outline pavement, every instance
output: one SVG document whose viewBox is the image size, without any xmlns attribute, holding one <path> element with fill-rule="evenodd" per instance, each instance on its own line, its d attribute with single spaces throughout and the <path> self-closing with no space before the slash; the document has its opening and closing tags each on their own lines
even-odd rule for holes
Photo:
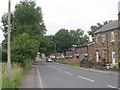
<svg viewBox="0 0 120 90">
<path fill-rule="evenodd" d="M 35 65 L 34 64 L 30 70 L 27 70 L 29 71 L 25 73 L 27 74 L 25 74 L 20 86 L 20 88 L 42 88 L 41 83 L 40 73 L 39 73 L 37 68 L 39 68 Z"/>
<path fill-rule="evenodd" d="M 75 67 L 68 65 L 61 64 L 53 62 L 46 62 L 42 60 L 43 61 L 37 61 L 35 66 L 34 64 L 31 69 L 26 73 L 22 81 L 20 88 L 117 88 L 118 86 L 118 72 L 110 71 L 102 71 L 98 70 L 90 69 Z"/>
</svg>

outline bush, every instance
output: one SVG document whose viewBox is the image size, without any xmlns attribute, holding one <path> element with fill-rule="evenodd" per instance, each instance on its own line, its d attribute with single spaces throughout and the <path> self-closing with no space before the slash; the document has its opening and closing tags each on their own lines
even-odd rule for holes
<svg viewBox="0 0 120 90">
<path fill-rule="evenodd" d="M 120 59 L 118 63 L 118 68 L 120 68 Z"/>
<path fill-rule="evenodd" d="M 25 33 L 22 34 L 21 34 L 18 36 L 14 37 L 11 43 L 12 45 L 11 44 L 12 48 L 11 47 L 12 51 L 11 53 L 12 55 L 11 54 L 12 62 L 19 63 L 20 63 L 21 66 L 24 67 L 26 62 L 26 60 L 33 60 L 37 53 L 38 49 L 38 45 L 39 45 L 37 40 L 31 39 L 29 34 Z"/>
</svg>

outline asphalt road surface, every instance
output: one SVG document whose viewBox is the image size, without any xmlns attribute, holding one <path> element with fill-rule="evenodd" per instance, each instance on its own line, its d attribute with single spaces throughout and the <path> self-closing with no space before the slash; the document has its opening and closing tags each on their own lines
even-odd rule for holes
<svg viewBox="0 0 120 90">
<path fill-rule="evenodd" d="M 118 75 L 106 73 L 99 72 L 88 70 L 86 70 L 78 68 L 73 67 L 73 66 L 61 64 L 53 62 L 46 62 L 42 60 L 41 61 L 37 61 L 36 63 L 38 71 L 38 72 L 40 76 L 41 87 L 44 88 L 117 88 L 118 86 Z"/>
</svg>

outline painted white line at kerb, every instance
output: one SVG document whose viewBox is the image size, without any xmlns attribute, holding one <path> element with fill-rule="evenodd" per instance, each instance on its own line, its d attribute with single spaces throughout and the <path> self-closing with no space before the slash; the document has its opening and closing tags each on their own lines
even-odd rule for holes
<svg viewBox="0 0 120 90">
<path fill-rule="evenodd" d="M 108 87 L 113 88 L 118 88 L 116 87 L 111 85 L 107 85 Z"/>
<path fill-rule="evenodd" d="M 73 74 L 66 71 L 64 72 L 67 74 L 71 75 Z"/>
<path fill-rule="evenodd" d="M 80 76 L 78 76 L 79 78 L 87 80 L 92 82 L 96 82 L 94 80 L 90 79 Z"/>
<path fill-rule="evenodd" d="M 39 88 L 43 88 L 42 82 L 39 70 L 38 71 L 38 67 L 37 65 L 37 70 L 39 81 L 39 85 L 38 83 Z"/>
</svg>

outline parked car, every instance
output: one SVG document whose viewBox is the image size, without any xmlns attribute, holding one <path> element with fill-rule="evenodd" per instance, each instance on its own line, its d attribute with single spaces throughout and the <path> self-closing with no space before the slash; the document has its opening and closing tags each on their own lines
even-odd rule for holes
<svg viewBox="0 0 120 90">
<path fill-rule="evenodd" d="M 50 58 L 46 59 L 46 62 L 52 62 L 52 60 L 53 59 Z"/>
</svg>

